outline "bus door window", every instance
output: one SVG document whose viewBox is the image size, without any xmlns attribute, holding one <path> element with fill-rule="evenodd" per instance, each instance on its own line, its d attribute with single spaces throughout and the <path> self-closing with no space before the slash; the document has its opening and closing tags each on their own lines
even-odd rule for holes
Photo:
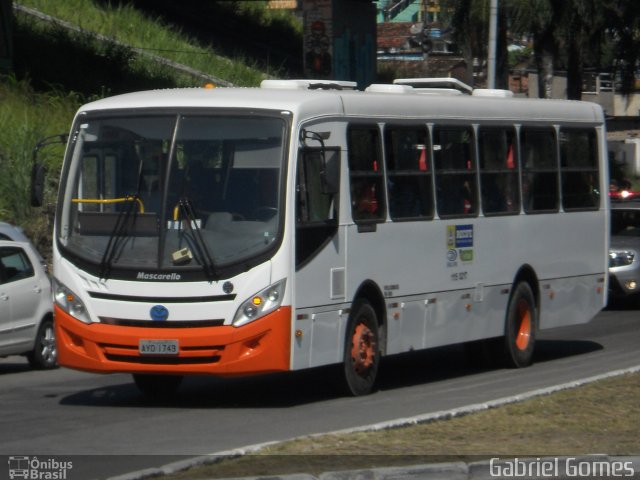
<svg viewBox="0 0 640 480">
<path fill-rule="evenodd" d="M 340 150 L 336 148 L 305 148 L 300 151 L 297 168 L 296 195 L 296 266 L 299 267 L 309 260 L 337 233 L 338 221 L 338 207 L 339 201 L 338 188 L 329 188 L 323 176 L 330 169 L 334 174 L 334 187 L 339 185 Z"/>
<path fill-rule="evenodd" d="M 430 168 L 429 147 L 427 139 L 427 131 L 425 127 L 402 126 L 386 126 L 385 131 L 385 147 L 390 217 L 395 220 L 431 218 L 433 214 L 432 186 Z"/>
<path fill-rule="evenodd" d="M 384 194 L 384 180 L 382 168 L 382 150 L 379 130 L 377 126 L 352 126 L 348 130 L 348 139 L 351 201 L 352 209 L 352 216 L 355 222 L 370 221 L 384 221 L 386 214 Z"/>
<path fill-rule="evenodd" d="M 560 144 L 562 187 L 562 202 L 564 210 L 598 209 L 600 202 L 598 159 L 598 149 L 595 129 L 562 128 L 560 132 Z"/>
<path fill-rule="evenodd" d="M 559 204 L 558 177 L 558 168 L 555 129 L 551 128 L 543 128 L 523 127 L 520 132 L 520 137 L 522 157 L 522 181 L 524 209 L 527 213 L 546 212 L 558 212 Z"/>
<path fill-rule="evenodd" d="M 473 141 L 473 129 L 469 127 L 445 126 L 435 126 L 433 130 L 433 154 L 436 179 L 436 193 L 438 214 L 442 217 L 459 216 L 477 216 L 478 207 Z"/>
<path fill-rule="evenodd" d="M 520 200 L 516 151 L 515 144 L 515 130 L 511 127 L 480 127 L 478 135 L 479 160 L 480 168 L 481 192 L 484 215 L 515 214 L 520 211 Z"/>
<path fill-rule="evenodd" d="M 166 148 L 167 141 L 146 141 L 137 145 L 137 150 L 138 156 L 142 159 L 140 195 L 142 201 L 146 212 L 154 212 L 160 214 L 162 206 L 162 200 L 163 180 L 166 167 L 167 156 L 163 148 Z"/>
</svg>

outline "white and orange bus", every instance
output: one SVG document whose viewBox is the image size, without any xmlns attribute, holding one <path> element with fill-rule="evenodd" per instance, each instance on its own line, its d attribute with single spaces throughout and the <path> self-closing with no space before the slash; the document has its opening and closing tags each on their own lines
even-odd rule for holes
<svg viewBox="0 0 640 480">
<path fill-rule="evenodd" d="M 510 98 L 502 92 L 479 90 L 468 96 L 446 89 L 441 93 L 408 81 L 356 91 L 353 83 L 304 80 L 267 80 L 258 88 L 179 89 L 133 93 L 100 100 L 81 107 L 73 123 L 62 172 L 54 232 L 55 323 L 60 365 L 91 372 L 130 372 L 143 392 L 154 394 L 175 392 L 184 374 L 248 375 L 341 364 L 346 389 L 357 396 L 372 391 L 381 359 L 388 355 L 462 342 L 489 345 L 514 367 L 531 363 L 538 330 L 587 322 L 605 305 L 607 288 L 608 210 L 605 129 L 602 108 L 592 103 Z"/>
</svg>

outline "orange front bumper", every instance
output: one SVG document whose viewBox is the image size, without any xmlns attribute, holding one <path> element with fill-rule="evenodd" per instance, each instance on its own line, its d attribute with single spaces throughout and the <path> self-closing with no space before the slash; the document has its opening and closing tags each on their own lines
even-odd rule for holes
<svg viewBox="0 0 640 480">
<path fill-rule="evenodd" d="M 290 369 L 291 307 L 284 307 L 256 321 L 238 328 L 230 326 L 187 328 L 163 328 L 116 326 L 96 323 L 88 325 L 76 320 L 55 306 L 55 325 L 59 364 L 79 370 L 101 373 L 123 372 L 140 373 L 207 374 L 228 376 L 286 371 Z M 172 356 L 148 356 L 139 354 L 139 340 L 179 340 L 179 354 Z"/>
</svg>

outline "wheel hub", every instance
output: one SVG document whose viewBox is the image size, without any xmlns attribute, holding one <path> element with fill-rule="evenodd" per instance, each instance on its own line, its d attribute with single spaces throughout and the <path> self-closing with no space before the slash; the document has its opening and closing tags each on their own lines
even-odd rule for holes
<svg viewBox="0 0 640 480">
<path fill-rule="evenodd" d="M 531 312 L 526 301 L 520 301 L 518 304 L 517 313 L 519 321 L 518 330 L 516 336 L 516 345 L 519 350 L 524 351 L 528 346 L 530 341 L 532 325 L 531 322 Z"/>
<path fill-rule="evenodd" d="M 375 359 L 375 351 L 376 347 L 374 333 L 364 324 L 361 323 L 356 326 L 352 340 L 352 346 L 351 355 L 355 371 L 360 375 L 365 374 L 374 363 Z"/>
</svg>

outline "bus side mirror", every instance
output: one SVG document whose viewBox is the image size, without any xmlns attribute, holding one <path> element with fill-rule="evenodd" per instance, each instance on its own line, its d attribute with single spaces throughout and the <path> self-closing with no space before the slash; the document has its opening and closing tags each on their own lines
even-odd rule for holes
<svg viewBox="0 0 640 480">
<path fill-rule="evenodd" d="M 334 152 L 321 151 L 321 157 L 322 165 L 321 176 L 322 194 L 333 195 L 338 194 L 339 188 L 339 156 Z"/>
<path fill-rule="evenodd" d="M 38 155 L 41 149 L 48 146 L 57 144 L 66 145 L 68 140 L 68 134 L 56 134 L 44 138 L 38 141 L 32 152 L 33 165 L 31 175 L 31 183 L 30 202 L 32 207 L 41 207 L 44 202 L 46 167 L 39 159 Z"/>
<path fill-rule="evenodd" d="M 36 207 L 40 207 L 43 205 L 45 182 L 46 172 L 46 168 L 43 164 L 38 162 L 34 164 L 32 168 L 31 181 L 31 206 Z"/>
</svg>

